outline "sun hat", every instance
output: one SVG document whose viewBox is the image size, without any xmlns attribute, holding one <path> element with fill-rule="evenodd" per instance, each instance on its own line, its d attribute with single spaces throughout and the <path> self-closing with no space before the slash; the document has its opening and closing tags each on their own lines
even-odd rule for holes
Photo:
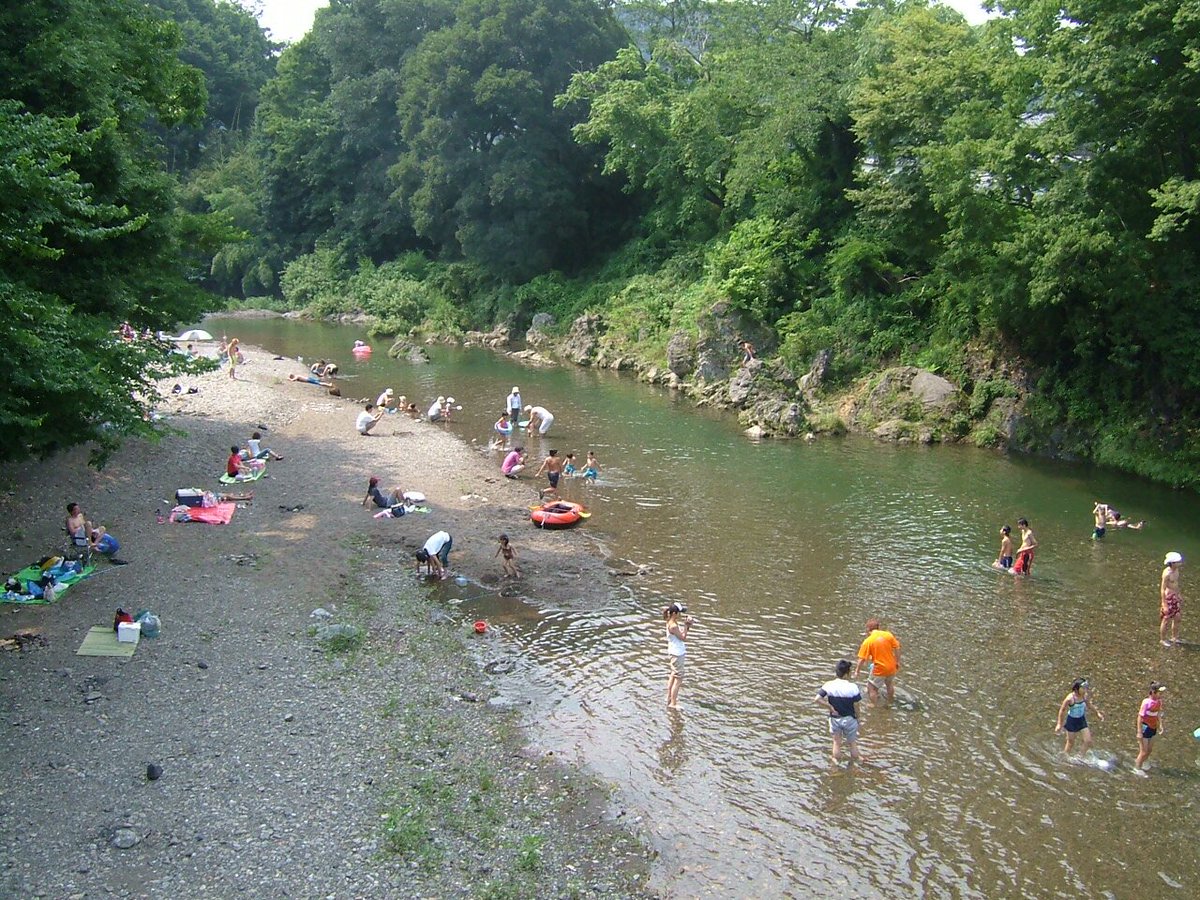
<svg viewBox="0 0 1200 900">
<path fill-rule="evenodd" d="M 1168 565 L 1181 563 L 1184 561 L 1183 557 L 1180 553 L 1173 551 L 1166 553 L 1164 561 L 1164 565 Z"/>
<path fill-rule="evenodd" d="M 532 410 L 532 405 L 527 405 L 524 407 L 524 411 L 528 411 L 527 412 Z"/>
<path fill-rule="evenodd" d="M 675 601 L 669 608 L 670 610 L 679 613 L 687 613 L 687 606 L 681 602 Z"/>
<path fill-rule="evenodd" d="M 393 388 L 389 387 L 384 392 L 386 396 L 393 396 L 394 392 Z"/>
<path fill-rule="evenodd" d="M 443 403 L 447 400 L 444 396 L 439 396 L 437 399 L 438 404 L 439 403 Z"/>
<path fill-rule="evenodd" d="M 519 393 L 519 388 L 515 385 L 512 389 L 511 393 L 515 393 L 513 394 Z"/>
</svg>

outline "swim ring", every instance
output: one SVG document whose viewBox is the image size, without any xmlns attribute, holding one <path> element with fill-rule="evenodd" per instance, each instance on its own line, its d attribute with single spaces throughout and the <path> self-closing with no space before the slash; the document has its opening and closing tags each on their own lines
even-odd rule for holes
<svg viewBox="0 0 1200 900">
<path fill-rule="evenodd" d="M 356 340 L 351 352 L 355 354 L 370 354 L 372 351 L 372 347 L 360 340 Z"/>
<path fill-rule="evenodd" d="M 511 421 L 507 426 L 503 427 L 500 426 L 499 421 L 497 421 L 494 426 L 495 431 L 502 434 L 511 434 L 513 427 Z"/>
</svg>

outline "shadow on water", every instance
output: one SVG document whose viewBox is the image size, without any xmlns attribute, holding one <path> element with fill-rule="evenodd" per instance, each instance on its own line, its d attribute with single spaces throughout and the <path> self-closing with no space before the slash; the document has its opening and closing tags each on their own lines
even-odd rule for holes
<svg viewBox="0 0 1200 900">
<path fill-rule="evenodd" d="M 465 407 L 446 428 L 468 443 L 484 445 L 511 386 L 557 415 L 551 436 L 517 436 L 535 459 L 550 447 L 601 458 L 599 485 L 565 484 L 567 495 L 594 510 L 587 527 L 627 569 L 605 608 L 571 613 L 489 585 L 442 585 L 464 622 L 479 616 L 497 625 L 483 661 L 518 659 L 514 673 L 496 676 L 504 694 L 529 700 L 535 739 L 558 755 L 584 761 L 620 787 L 622 802 L 639 813 L 662 858 L 664 889 L 681 896 L 812 896 L 814 883 L 858 897 L 891 892 L 937 896 L 1160 895 L 1163 883 L 1200 884 L 1200 860 L 1178 851 L 1200 827 L 1200 805 L 1189 800 L 1196 769 L 1200 693 L 1193 689 L 1196 644 L 1168 651 L 1157 646 L 1158 581 L 1164 551 L 1200 554 L 1195 499 L 1109 471 L 965 448 L 884 445 L 858 438 L 749 443 L 731 419 L 606 371 L 525 369 L 495 354 L 431 346 L 429 365 L 416 367 L 376 354 L 363 363 L 344 352 L 360 334 L 349 328 L 235 320 L 228 332 L 288 356 L 337 356 L 363 397 L 391 386 L 423 405 L 450 393 Z M 871 615 L 880 615 L 904 644 L 896 708 L 863 710 L 861 743 L 870 764 L 857 771 L 830 771 L 828 727 L 812 697 L 839 657 L 853 658 Z M 1115 770 L 1067 761 L 1053 729 L 1059 703 L 1074 678 L 1085 676 L 1109 720 L 1093 724 L 1096 758 L 1117 760 Z M 677 598 L 701 619 L 691 636 L 680 713 L 664 710 L 666 663 L 661 608 Z M 1170 729 L 1157 741 L 1149 777 L 1125 776 L 1136 747 L 1130 725 L 1149 680 L 1167 681 Z M 1041 542 L 1031 578 L 994 572 L 1001 525 L 1028 516 Z M 1096 499 L 1150 524 L 1092 541 L 1090 511 Z"/>
</svg>

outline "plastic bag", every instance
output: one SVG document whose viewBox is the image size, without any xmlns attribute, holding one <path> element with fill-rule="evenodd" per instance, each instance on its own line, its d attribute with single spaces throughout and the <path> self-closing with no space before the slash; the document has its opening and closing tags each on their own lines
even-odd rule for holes
<svg viewBox="0 0 1200 900">
<path fill-rule="evenodd" d="M 140 624 L 142 637 L 155 638 L 159 636 L 161 631 L 161 620 L 157 615 L 148 610 L 140 610 L 134 618 L 134 621 Z"/>
</svg>

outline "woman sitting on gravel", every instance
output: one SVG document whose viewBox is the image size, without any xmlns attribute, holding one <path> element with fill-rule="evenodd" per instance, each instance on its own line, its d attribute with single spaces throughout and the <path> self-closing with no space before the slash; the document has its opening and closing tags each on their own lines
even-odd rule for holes
<svg viewBox="0 0 1200 900">
<path fill-rule="evenodd" d="M 379 486 L 381 480 L 375 476 L 370 476 L 367 491 L 362 504 L 366 508 L 372 501 L 378 508 L 390 508 L 397 505 L 404 505 L 404 490 L 398 486 L 389 493 L 385 495 Z"/>
</svg>

